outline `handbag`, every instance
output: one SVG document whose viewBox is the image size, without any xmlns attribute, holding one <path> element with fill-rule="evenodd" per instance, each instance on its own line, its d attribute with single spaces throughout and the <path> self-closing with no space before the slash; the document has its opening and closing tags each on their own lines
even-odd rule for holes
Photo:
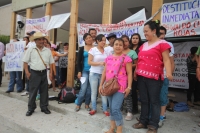
<svg viewBox="0 0 200 133">
<path fill-rule="evenodd" d="M 40 58 L 42 61 L 46 69 L 47 69 L 47 66 L 41 56 L 37 48 L 35 48 L 38 53 L 38 54 L 40 57 Z"/>
<path fill-rule="evenodd" d="M 119 72 L 122 67 L 124 60 L 124 55 L 122 58 L 122 61 L 118 70 L 117 75 L 116 75 L 112 78 L 104 82 L 102 89 L 102 95 L 105 96 L 110 96 L 117 92 L 120 88 L 118 81 L 118 80 L 117 76 Z"/>
</svg>

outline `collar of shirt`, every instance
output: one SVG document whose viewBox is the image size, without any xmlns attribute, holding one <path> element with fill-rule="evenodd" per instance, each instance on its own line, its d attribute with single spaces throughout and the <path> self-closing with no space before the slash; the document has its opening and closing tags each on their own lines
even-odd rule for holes
<svg viewBox="0 0 200 133">
<path fill-rule="evenodd" d="M 43 49 L 41 50 L 36 46 L 32 47 L 35 48 L 39 50 L 39 51 L 44 51 L 49 49 L 45 47 L 41 48 Z"/>
</svg>

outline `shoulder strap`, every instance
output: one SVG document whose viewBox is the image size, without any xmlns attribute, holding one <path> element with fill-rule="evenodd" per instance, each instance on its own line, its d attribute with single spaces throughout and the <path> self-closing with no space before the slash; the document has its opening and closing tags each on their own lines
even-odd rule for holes
<svg viewBox="0 0 200 133">
<path fill-rule="evenodd" d="M 35 48 L 42 61 L 45 67 L 46 69 L 47 67 L 47 66 L 41 56 L 37 48 Z"/>
</svg>

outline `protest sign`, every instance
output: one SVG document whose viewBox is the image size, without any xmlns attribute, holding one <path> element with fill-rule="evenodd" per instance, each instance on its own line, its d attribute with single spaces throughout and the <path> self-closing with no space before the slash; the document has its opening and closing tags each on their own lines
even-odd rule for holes
<svg viewBox="0 0 200 133">
<path fill-rule="evenodd" d="M 113 33 L 116 34 L 117 37 L 121 37 L 122 35 L 126 35 L 130 38 L 132 34 L 137 33 L 143 34 L 143 28 L 139 28 L 141 27 L 145 24 L 144 23 L 146 20 L 145 10 L 143 8 L 142 10 L 133 15 L 126 19 L 116 24 L 92 24 L 78 23 L 77 26 L 78 38 L 79 46 L 83 46 L 84 44 L 83 35 L 88 32 L 90 28 L 94 28 L 96 29 L 98 34 L 104 34 L 106 37 L 109 33 Z"/>
<path fill-rule="evenodd" d="M 167 32 L 166 37 L 170 37 L 187 36 L 199 35 L 200 33 L 200 0 L 187 0 L 189 1 L 184 1 L 169 3 L 163 4 L 162 8 L 161 17 L 161 25 L 163 25 L 167 30 Z"/>
<path fill-rule="evenodd" d="M 13 42 L 6 44 L 6 51 L 5 62 L 4 71 L 23 71 L 23 64 L 22 59 L 24 54 L 24 50 L 26 43 L 25 41 L 19 41 L 17 42 Z"/>
<path fill-rule="evenodd" d="M 55 28 L 60 28 L 69 17 L 70 15 L 70 13 L 64 13 L 66 14 L 61 14 L 53 16 L 51 16 L 51 18 L 47 27 L 46 31 L 48 31 Z"/>
<path fill-rule="evenodd" d="M 41 18 L 31 19 L 26 19 L 25 34 L 28 32 L 34 31 L 38 32 L 42 32 L 44 34 L 48 36 L 48 31 L 46 31 L 49 21 L 49 16 L 45 16 Z"/>
<path fill-rule="evenodd" d="M 187 89 L 189 88 L 188 77 L 187 63 L 186 60 L 189 55 L 190 55 L 190 51 L 191 47 L 195 47 L 196 45 L 196 47 L 200 46 L 200 42 L 193 41 L 195 42 L 188 42 L 176 43 L 172 44 L 174 45 L 175 54 L 174 55 L 175 69 L 173 74 L 173 78 L 174 77 L 172 81 L 170 81 L 169 86 L 169 87 L 178 88 Z"/>
</svg>

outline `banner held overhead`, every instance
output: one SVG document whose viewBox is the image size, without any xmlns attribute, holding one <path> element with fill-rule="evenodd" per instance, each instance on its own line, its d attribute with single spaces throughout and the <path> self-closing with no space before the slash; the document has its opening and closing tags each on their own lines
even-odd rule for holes
<svg viewBox="0 0 200 133">
<path fill-rule="evenodd" d="M 60 28 L 65 22 L 69 17 L 70 15 L 70 13 L 64 13 L 66 14 L 62 14 L 51 16 L 51 18 L 47 27 L 46 31 L 48 31 L 55 28 Z"/>
<path fill-rule="evenodd" d="M 143 8 L 142 10 L 133 15 L 126 19 L 116 24 L 91 24 L 79 23 L 77 24 L 78 38 L 79 46 L 83 46 L 84 44 L 83 35 L 86 33 L 88 33 L 88 30 L 91 28 L 95 28 L 97 30 L 97 34 L 104 34 L 106 37 L 109 33 L 113 33 L 116 34 L 117 37 L 121 37 L 122 35 L 126 35 L 130 38 L 132 34 L 137 33 L 143 34 L 143 28 L 139 28 L 143 26 L 146 20 L 145 10 Z"/>
<path fill-rule="evenodd" d="M 49 16 L 45 16 L 41 18 L 31 19 L 26 19 L 26 21 L 25 34 L 28 32 L 34 31 L 38 32 L 42 32 L 44 34 L 48 36 L 48 32 L 46 31 L 49 21 Z"/>
</svg>

